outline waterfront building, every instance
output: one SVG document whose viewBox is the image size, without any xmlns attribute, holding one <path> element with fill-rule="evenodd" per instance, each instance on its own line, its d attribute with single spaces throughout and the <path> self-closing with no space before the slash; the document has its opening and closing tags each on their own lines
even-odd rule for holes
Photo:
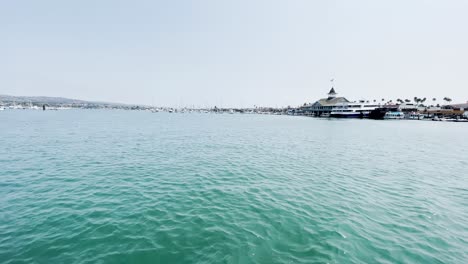
<svg viewBox="0 0 468 264">
<path fill-rule="evenodd" d="M 332 87 L 328 94 L 327 98 L 323 98 L 319 100 L 312 104 L 307 104 L 303 106 L 300 108 L 300 112 L 305 115 L 314 116 L 329 116 L 332 111 L 337 107 L 345 103 L 349 103 L 349 102 L 346 98 L 342 97 L 337 97 L 337 93 L 336 93 L 334 88 Z"/>
<path fill-rule="evenodd" d="M 446 109 L 452 109 L 458 111 L 464 111 L 468 110 L 468 101 L 467 103 L 453 104 L 445 106 L 443 107 Z"/>
<path fill-rule="evenodd" d="M 447 116 L 445 117 L 463 116 L 466 112 L 468 109 L 468 101 L 467 103 L 455 104 L 450 105 L 446 105 L 439 107 L 428 107 L 423 110 L 419 110 L 419 113 L 423 113 L 427 115 L 436 116 Z"/>
</svg>

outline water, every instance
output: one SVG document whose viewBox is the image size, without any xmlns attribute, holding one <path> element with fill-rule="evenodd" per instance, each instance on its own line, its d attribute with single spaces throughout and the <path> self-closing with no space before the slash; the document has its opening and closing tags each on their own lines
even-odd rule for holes
<svg viewBox="0 0 468 264">
<path fill-rule="evenodd" d="M 281 116 L 149 113 L 145 112 L 72 110 L 68 111 L 3 111 L 0 116 L 0 263 L 465 263 L 468 258 L 468 124 L 459 123 L 408 121 L 332 120 Z"/>
</svg>

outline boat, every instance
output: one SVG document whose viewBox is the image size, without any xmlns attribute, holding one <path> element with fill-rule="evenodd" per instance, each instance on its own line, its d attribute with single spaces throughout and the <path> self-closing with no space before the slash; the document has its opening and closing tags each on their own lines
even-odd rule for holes
<svg viewBox="0 0 468 264">
<path fill-rule="evenodd" d="M 384 119 L 384 118 L 386 114 L 389 110 L 386 108 L 377 108 L 373 110 L 369 113 L 369 118 L 372 119 Z"/>
<path fill-rule="evenodd" d="M 6 109 L 2 106 L 0 106 L 0 111 L 4 111 Z"/>
<path fill-rule="evenodd" d="M 420 120 L 424 119 L 424 115 L 423 114 L 411 112 L 412 113 L 408 113 L 405 117 L 407 119 L 416 120 Z"/>
<path fill-rule="evenodd" d="M 385 116 L 387 112 L 399 111 L 398 110 L 398 106 L 396 105 L 384 105 L 386 106 L 376 108 L 370 112 L 368 117 L 371 119 L 384 119 Z"/>
<path fill-rule="evenodd" d="M 448 119 L 444 117 L 434 116 L 432 119 L 432 121 L 447 121 Z"/>
<path fill-rule="evenodd" d="M 349 103 L 348 102 L 340 103 L 335 106 L 330 114 L 330 117 L 341 118 L 367 118 L 372 110 L 374 110 L 380 106 L 373 104 L 367 102 L 369 101 L 360 100 L 359 102 L 355 102 Z"/>
<path fill-rule="evenodd" d="M 404 113 L 400 111 L 389 111 L 385 113 L 384 119 L 404 119 L 405 117 Z"/>
</svg>

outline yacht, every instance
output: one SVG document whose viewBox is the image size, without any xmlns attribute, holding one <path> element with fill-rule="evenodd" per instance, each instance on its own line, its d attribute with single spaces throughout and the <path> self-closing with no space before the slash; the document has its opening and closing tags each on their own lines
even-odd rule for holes
<svg viewBox="0 0 468 264">
<path fill-rule="evenodd" d="M 417 113 L 411 112 L 413 113 L 408 113 L 405 117 L 405 118 L 415 120 L 420 120 L 424 119 L 424 115 L 419 113 Z"/>
<path fill-rule="evenodd" d="M 387 112 L 399 112 L 398 107 L 397 105 L 385 105 L 372 110 L 369 114 L 369 118 L 372 119 L 384 119 Z"/>
<path fill-rule="evenodd" d="M 384 116 L 384 119 L 404 119 L 405 117 L 404 113 L 400 111 L 388 111 L 390 112 L 386 112 Z"/>
<path fill-rule="evenodd" d="M 330 117 L 343 118 L 364 118 L 368 117 L 370 112 L 375 109 L 379 107 L 379 105 L 369 103 L 369 101 L 361 100 L 357 102 L 349 102 L 339 103 L 334 106 L 333 109 L 330 114 Z"/>
</svg>

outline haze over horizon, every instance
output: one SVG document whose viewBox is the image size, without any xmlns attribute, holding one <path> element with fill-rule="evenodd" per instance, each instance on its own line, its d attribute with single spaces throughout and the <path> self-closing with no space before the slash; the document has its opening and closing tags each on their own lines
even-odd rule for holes
<svg viewBox="0 0 468 264">
<path fill-rule="evenodd" d="M 0 94 L 36 96 L 52 96 L 86 100 L 168 106 L 204 106 L 237 107 L 298 105 L 324 97 L 331 87 L 330 79 L 335 78 L 335 88 L 339 95 L 352 99 L 411 99 L 415 96 L 441 99 L 446 96 L 453 99 L 453 103 L 468 101 L 468 16 L 468 1 L 457 0 L 443 1 L 428 0 L 379 2 L 371 1 L 244 1 L 226 2 L 207 0 L 194 2 L 188 1 L 88 1 L 70 2 L 46 1 L 5 1 L 0 4 L 0 33 L 3 39 L 0 43 Z"/>
</svg>

